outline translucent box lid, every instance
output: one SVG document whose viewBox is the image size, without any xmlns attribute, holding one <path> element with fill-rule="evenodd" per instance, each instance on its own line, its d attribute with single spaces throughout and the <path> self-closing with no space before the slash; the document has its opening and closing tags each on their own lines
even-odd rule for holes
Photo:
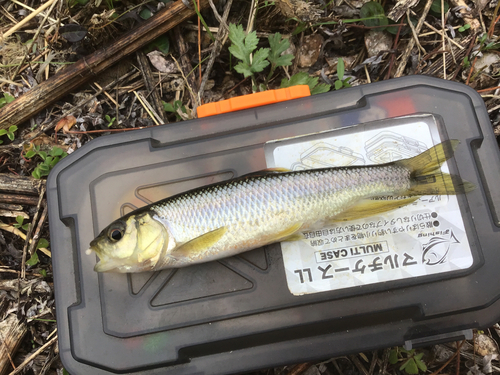
<svg viewBox="0 0 500 375">
<path fill-rule="evenodd" d="M 47 185 L 60 352 L 64 365 L 71 374 L 141 373 L 146 374 L 215 374 L 241 372 L 285 364 L 322 359 L 347 353 L 406 344 L 407 347 L 468 336 L 471 328 L 486 327 L 500 319 L 500 259 L 495 250 L 499 241 L 500 185 L 500 154 L 481 96 L 467 86 L 424 76 L 412 76 L 210 117 L 98 138 L 61 161 L 50 174 Z M 446 168 L 478 186 L 466 196 L 421 199 L 418 204 L 384 219 L 353 222 L 306 234 L 301 243 L 275 244 L 231 258 L 176 270 L 135 274 L 98 274 L 92 270 L 98 258 L 84 254 L 91 240 L 113 220 L 134 209 L 182 191 L 275 166 L 298 170 L 333 165 L 374 164 L 411 156 L 447 138 L 462 141 Z"/>
</svg>

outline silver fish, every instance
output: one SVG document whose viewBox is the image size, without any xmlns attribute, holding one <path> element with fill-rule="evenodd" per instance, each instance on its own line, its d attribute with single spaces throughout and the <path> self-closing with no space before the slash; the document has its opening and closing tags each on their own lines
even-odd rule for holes
<svg viewBox="0 0 500 375">
<path fill-rule="evenodd" d="M 337 221 L 349 220 L 376 215 L 412 203 L 422 195 L 463 193 L 474 189 L 472 184 L 440 171 L 440 167 L 453 153 L 459 141 L 446 141 L 414 157 L 380 165 L 329 168 L 290 172 L 269 170 L 240 177 L 236 179 L 192 190 L 160 201 L 132 212 L 110 224 L 91 243 L 88 252 L 95 251 L 100 259 L 94 270 L 100 272 L 139 272 L 181 267 L 231 256 L 275 242 L 301 239 L 301 231 L 322 227 Z M 403 197 L 396 200 L 373 200 L 369 198 L 389 195 Z"/>
</svg>

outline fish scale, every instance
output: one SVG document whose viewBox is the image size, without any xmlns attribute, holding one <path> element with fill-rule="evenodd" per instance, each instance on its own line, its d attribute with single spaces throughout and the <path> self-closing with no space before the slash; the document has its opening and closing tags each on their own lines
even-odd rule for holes
<svg viewBox="0 0 500 375">
<path fill-rule="evenodd" d="M 220 185 L 213 186 L 173 200 L 166 200 L 152 207 L 162 221 L 168 223 L 176 242 L 182 243 L 222 227 L 227 227 L 227 231 L 221 241 L 206 250 L 205 256 L 228 251 L 243 244 L 254 247 L 266 244 L 271 233 L 281 232 L 298 222 L 304 230 L 312 227 L 319 217 L 325 221 L 341 211 L 341 207 L 358 198 L 388 194 L 397 194 L 408 189 L 410 181 L 410 171 L 403 167 L 393 165 L 379 168 L 364 167 L 345 169 L 341 168 L 335 169 L 304 171 L 281 174 L 274 173 L 257 177 L 247 177 Z"/>
</svg>

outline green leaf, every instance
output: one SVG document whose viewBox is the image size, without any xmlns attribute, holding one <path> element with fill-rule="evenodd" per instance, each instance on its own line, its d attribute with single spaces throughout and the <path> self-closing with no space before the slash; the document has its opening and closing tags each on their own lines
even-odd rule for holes
<svg viewBox="0 0 500 375">
<path fill-rule="evenodd" d="M 4 97 L 6 102 L 6 104 L 10 103 L 15 100 L 15 97 L 14 97 L 7 93 L 4 93 Z M 17 131 L 17 126 L 13 125 L 13 126 L 10 127 L 15 127 Z"/>
<path fill-rule="evenodd" d="M 16 220 L 19 225 L 22 225 L 24 221 L 24 217 L 20 215 L 18 215 L 17 217 L 16 215 Z"/>
<path fill-rule="evenodd" d="M 18 130 L 18 127 L 15 125 L 13 125 L 9 127 L 9 132 L 12 132 L 13 133 Z"/>
<path fill-rule="evenodd" d="M 432 4 L 430 9 L 431 11 L 432 12 L 439 15 L 441 14 L 441 0 L 434 0 Z M 445 0 L 444 2 L 444 13 L 446 13 L 449 9 L 449 5 Z"/>
<path fill-rule="evenodd" d="M 39 262 L 39 259 L 36 251 L 35 251 L 29 260 L 26 261 L 26 265 L 30 266 L 34 266 L 35 265 Z"/>
<path fill-rule="evenodd" d="M 63 368 L 63 375 L 70 375 L 68 371 L 67 370 Z"/>
<path fill-rule="evenodd" d="M 144 48 L 144 53 L 148 53 L 154 50 L 158 50 L 167 55 L 169 52 L 170 43 L 168 38 L 166 34 L 163 34 L 151 42 L 147 44 Z"/>
<path fill-rule="evenodd" d="M 417 364 L 416 364 L 414 359 L 413 358 L 409 358 L 405 365 L 404 370 L 405 370 L 407 374 L 412 374 L 410 375 L 418 374 L 418 369 Z M 401 366 L 400 370 L 404 369 L 403 368 L 403 366 Z"/>
<path fill-rule="evenodd" d="M 47 158 L 47 153 L 43 151 L 39 151 L 38 153 L 40 157 L 44 160 Z"/>
<path fill-rule="evenodd" d="M 345 67 L 344 62 L 342 58 L 338 58 L 337 71 L 337 75 L 339 80 L 343 80 L 344 75 L 345 71 Z"/>
<path fill-rule="evenodd" d="M 285 78 L 281 81 L 281 83 L 280 87 L 283 88 L 289 87 L 297 85 L 303 85 L 308 84 L 309 76 L 306 72 L 299 72 L 290 77 L 290 80 L 289 80 Z"/>
<path fill-rule="evenodd" d="M 472 26 L 468 23 L 462 26 L 458 29 L 459 32 L 463 32 L 470 28 Z"/>
<path fill-rule="evenodd" d="M 281 33 L 276 33 L 268 37 L 269 42 L 270 46 L 270 50 L 268 58 L 271 63 L 275 66 L 287 66 L 291 65 L 293 60 L 294 56 L 290 54 L 282 55 L 283 52 L 287 50 L 290 46 L 289 39 L 282 39 Z"/>
<path fill-rule="evenodd" d="M 245 78 L 253 75 L 253 73 L 250 66 L 247 64 L 243 62 L 239 62 L 234 68 L 238 73 L 243 74 Z"/>
<path fill-rule="evenodd" d="M 7 130 L 5 129 L 0 129 L 0 136 L 2 136 L 6 134 L 7 134 Z"/>
<path fill-rule="evenodd" d="M 10 132 L 7 133 L 8 138 L 12 141 L 16 138 L 15 137 L 14 133 Z"/>
<path fill-rule="evenodd" d="M 43 277 L 47 277 L 47 274 L 45 270 L 43 268 L 42 270 L 41 268 L 40 273 Z"/>
<path fill-rule="evenodd" d="M 139 16 L 143 19 L 146 20 L 152 17 L 152 13 L 148 8 L 144 8 L 139 12 Z"/>
<path fill-rule="evenodd" d="M 40 179 L 41 177 L 40 172 L 37 166 L 33 171 L 32 174 L 33 177 L 37 179 Z"/>
<path fill-rule="evenodd" d="M 269 66 L 269 60 L 268 62 L 267 58 L 269 54 L 269 49 L 267 48 L 261 48 L 256 52 L 255 52 L 251 66 L 252 73 L 253 72 L 259 72 L 263 71 L 265 67 Z"/>
<path fill-rule="evenodd" d="M 42 238 L 38 241 L 37 248 L 37 249 L 42 248 L 47 248 L 49 246 L 49 242 L 46 239 Z"/>
<path fill-rule="evenodd" d="M 250 54 L 257 48 L 258 40 L 257 36 L 255 31 L 250 33 L 246 37 L 241 25 L 230 24 L 229 27 L 230 32 L 229 34 L 229 38 L 233 44 L 229 48 L 229 50 L 234 56 L 242 61 L 249 66 L 251 65 L 250 60 Z"/>
<path fill-rule="evenodd" d="M 22 225 L 22 229 L 26 231 L 28 231 L 29 227 L 30 227 L 30 223 L 29 223 Z"/>
<path fill-rule="evenodd" d="M 343 82 L 340 80 L 336 80 L 334 86 L 335 84 L 335 90 L 340 90 L 343 86 Z"/>
<path fill-rule="evenodd" d="M 53 156 L 61 156 L 63 154 L 63 150 L 62 149 L 58 147 L 54 147 L 53 149 L 52 147 L 51 154 Z"/>
<path fill-rule="evenodd" d="M 172 105 L 172 104 L 162 101 L 162 103 L 164 111 L 169 112 L 176 112 L 176 111 Z"/>
<path fill-rule="evenodd" d="M 420 359 L 422 358 L 416 358 L 419 356 L 416 356 L 415 359 L 415 361 L 419 369 L 424 372 L 427 371 L 427 367 L 425 363 Z M 421 353 L 422 355 L 424 354 L 422 353 Z"/>
<path fill-rule="evenodd" d="M 395 364 L 398 362 L 398 353 L 397 349 L 392 349 L 390 352 L 389 359 L 389 363 L 394 365 Z"/>
<path fill-rule="evenodd" d="M 374 26 L 384 26 L 388 24 L 388 20 L 386 16 L 383 8 L 381 4 L 375 1 L 371 1 L 366 3 L 361 7 L 360 12 L 360 17 L 365 26 L 373 27 Z"/>
<path fill-rule="evenodd" d="M 29 150 L 25 155 L 25 158 L 29 159 L 35 156 L 36 154 L 37 153 L 33 150 Z"/>
<path fill-rule="evenodd" d="M 49 166 L 43 163 L 41 163 L 38 167 L 38 169 L 41 171 L 39 172 L 49 171 Z"/>
<path fill-rule="evenodd" d="M 51 161 L 49 166 L 51 170 L 59 161 L 61 159 L 58 157 L 53 157 L 55 158 Z"/>
<path fill-rule="evenodd" d="M 307 23 L 303 22 L 299 22 L 298 26 L 295 29 L 292 33 L 292 35 L 296 35 L 301 33 L 302 32 L 306 29 L 307 29 L 308 25 Z"/>
<path fill-rule="evenodd" d="M 317 94 L 329 92 L 331 88 L 331 85 L 322 83 L 317 85 L 311 90 L 311 95 L 315 95 Z"/>
<path fill-rule="evenodd" d="M 1 108 L 6 105 L 6 99 L 4 98 L 0 98 L 0 108 Z"/>
</svg>

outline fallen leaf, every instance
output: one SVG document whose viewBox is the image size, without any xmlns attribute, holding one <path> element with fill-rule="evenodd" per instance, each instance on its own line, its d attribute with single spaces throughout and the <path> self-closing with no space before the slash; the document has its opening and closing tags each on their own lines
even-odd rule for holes
<svg viewBox="0 0 500 375">
<path fill-rule="evenodd" d="M 69 24 L 61 27 L 60 28 L 60 33 L 63 38 L 72 43 L 74 43 L 83 40 L 87 33 L 87 29 L 85 27 L 75 24 Z"/>
<path fill-rule="evenodd" d="M 152 65 L 159 71 L 163 73 L 173 73 L 177 71 L 177 68 L 174 62 L 171 59 L 170 61 L 164 58 L 161 52 L 157 51 L 153 51 L 147 54 L 147 55 Z"/>
<path fill-rule="evenodd" d="M 72 126 L 73 127 L 76 123 L 76 119 L 74 116 L 70 115 L 65 117 L 60 120 L 59 121 L 56 126 L 55 129 L 56 132 L 62 129 L 63 133 L 66 134 Z"/>
<path fill-rule="evenodd" d="M 300 54 L 298 63 L 299 67 L 309 67 L 313 65 L 317 62 L 321 49 L 324 40 L 322 36 L 318 34 L 315 34 L 304 37 L 303 43 L 300 49 Z"/>
</svg>

